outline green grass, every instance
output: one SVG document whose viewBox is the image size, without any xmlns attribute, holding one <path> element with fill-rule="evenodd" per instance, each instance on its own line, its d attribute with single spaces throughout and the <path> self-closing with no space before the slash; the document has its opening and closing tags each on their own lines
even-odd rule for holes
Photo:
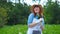
<svg viewBox="0 0 60 34">
<path fill-rule="evenodd" d="M 13 26 L 5 26 L 2 28 L 0 28 L 0 34 L 19 34 L 20 31 L 22 34 L 26 34 L 27 30 L 27 25 L 15 25 Z M 45 25 L 45 31 L 44 29 L 43 34 L 60 34 L 60 25 Z"/>
<path fill-rule="evenodd" d="M 42 32 L 45 34 L 60 34 L 60 25 L 46 25 L 45 28 L 46 29 Z"/>
</svg>

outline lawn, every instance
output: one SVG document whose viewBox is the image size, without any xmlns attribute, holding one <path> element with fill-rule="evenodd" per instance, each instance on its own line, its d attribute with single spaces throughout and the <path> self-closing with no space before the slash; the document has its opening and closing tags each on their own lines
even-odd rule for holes
<svg viewBox="0 0 60 34">
<path fill-rule="evenodd" d="M 21 33 L 22 34 L 26 34 L 27 29 L 27 25 L 18 25 L 8 26 L 6 25 L 2 28 L 0 28 L 0 34 L 17 34 Z M 60 25 L 45 25 L 45 31 L 44 29 L 43 34 L 60 34 Z"/>
</svg>

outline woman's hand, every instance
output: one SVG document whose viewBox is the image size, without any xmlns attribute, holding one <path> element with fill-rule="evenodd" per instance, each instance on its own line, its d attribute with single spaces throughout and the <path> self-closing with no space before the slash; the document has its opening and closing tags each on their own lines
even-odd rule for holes
<svg viewBox="0 0 60 34">
<path fill-rule="evenodd" d="M 40 27 L 43 32 L 44 28 L 43 25 L 42 27 L 41 25 Z"/>
</svg>

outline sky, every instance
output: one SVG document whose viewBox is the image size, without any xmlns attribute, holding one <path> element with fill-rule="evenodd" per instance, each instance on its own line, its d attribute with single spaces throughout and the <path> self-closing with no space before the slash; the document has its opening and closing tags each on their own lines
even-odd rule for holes
<svg viewBox="0 0 60 34">
<path fill-rule="evenodd" d="M 29 5 L 38 4 L 38 1 L 34 2 L 31 1 L 33 0 L 24 0 L 26 1 L 23 1 Z M 40 3 L 42 5 L 46 4 L 47 0 L 41 0 Z"/>
<path fill-rule="evenodd" d="M 31 5 L 38 4 L 38 1 L 34 2 L 31 1 L 33 0 L 24 0 L 24 2 L 28 4 L 29 5 Z M 41 0 L 40 3 L 42 6 L 46 4 L 47 0 Z M 15 0 L 10 0 L 14 3 L 15 3 Z M 16 0 L 17 4 L 19 2 L 17 0 Z M 23 1 L 21 0 L 20 2 L 23 3 Z M 56 0 L 51 0 L 54 2 Z M 58 0 L 59 1 L 60 3 L 60 0 Z"/>
<path fill-rule="evenodd" d="M 23 1 L 29 5 L 31 5 L 38 4 L 38 0 L 37 2 L 32 2 L 32 0 L 25 0 Z M 40 3 L 42 6 L 46 4 L 47 0 L 41 0 Z M 56 0 L 51 0 L 54 2 Z M 58 0 L 59 1 L 60 3 L 60 0 Z"/>
</svg>

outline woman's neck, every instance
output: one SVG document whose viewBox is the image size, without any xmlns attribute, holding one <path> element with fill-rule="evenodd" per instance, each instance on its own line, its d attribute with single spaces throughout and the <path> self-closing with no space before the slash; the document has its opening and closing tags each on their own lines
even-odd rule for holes
<svg viewBox="0 0 60 34">
<path fill-rule="evenodd" d="M 38 12 L 36 15 L 39 16 Z"/>
</svg>

